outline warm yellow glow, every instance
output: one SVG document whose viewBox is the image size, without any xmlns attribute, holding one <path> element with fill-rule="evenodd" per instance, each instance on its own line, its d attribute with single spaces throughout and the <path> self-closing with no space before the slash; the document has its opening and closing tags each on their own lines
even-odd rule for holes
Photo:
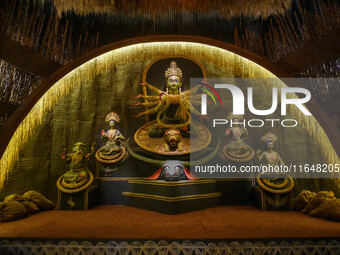
<svg viewBox="0 0 340 255">
<path fill-rule="evenodd" d="M 245 78 L 275 78 L 277 77 L 264 68 L 249 60 L 224 49 L 198 43 L 182 42 L 154 42 L 152 43 L 143 43 L 120 48 L 111 51 L 97 57 L 83 64 L 66 75 L 51 87 L 41 98 L 32 109 L 19 126 L 12 137 L 0 161 L 0 190 L 1 190 L 8 175 L 12 170 L 19 158 L 19 152 L 24 146 L 34 131 L 42 122 L 43 116 L 56 104 L 59 99 L 68 95 L 71 90 L 82 82 L 92 79 L 97 75 L 107 73 L 114 66 L 118 66 L 137 61 L 144 61 L 146 64 L 154 59 L 162 56 L 177 55 L 188 56 L 196 59 L 203 64 L 207 64 Z M 327 136 L 313 116 L 305 116 L 298 110 L 294 108 L 290 108 L 291 113 L 306 129 L 309 135 L 315 139 L 316 144 L 320 147 L 324 157 L 329 163 L 338 163 L 339 159 L 330 142 Z M 268 89 L 273 85 L 268 84 Z M 282 83 L 281 87 L 286 85 Z"/>
</svg>

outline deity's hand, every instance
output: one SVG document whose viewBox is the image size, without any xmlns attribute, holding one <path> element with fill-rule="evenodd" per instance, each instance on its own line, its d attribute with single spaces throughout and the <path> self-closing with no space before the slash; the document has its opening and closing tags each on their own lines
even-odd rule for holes
<svg viewBox="0 0 340 255">
<path fill-rule="evenodd" d="M 140 106 L 141 104 L 142 103 L 139 102 L 131 104 L 131 106 Z"/>
<path fill-rule="evenodd" d="M 67 149 L 65 145 L 63 145 L 60 147 L 64 150 L 61 152 L 61 158 L 64 160 L 66 158 L 66 154 L 65 153 Z"/>
<path fill-rule="evenodd" d="M 134 115 L 134 117 L 137 117 L 135 118 L 140 117 L 144 115 L 144 112 L 140 112 L 140 113 Z"/>
<path fill-rule="evenodd" d="M 229 136 L 230 132 L 230 128 L 227 128 L 225 134 L 227 136 Z"/>
<path fill-rule="evenodd" d="M 77 175 L 83 179 L 85 179 L 87 177 L 81 173 L 80 173 Z"/>
<path fill-rule="evenodd" d="M 261 154 L 261 150 L 258 149 L 256 152 L 256 156 L 259 157 Z"/>
<path fill-rule="evenodd" d="M 105 131 L 106 130 L 102 129 L 101 134 L 103 136 L 105 136 Z"/>
<path fill-rule="evenodd" d="M 188 131 L 188 128 L 186 127 L 180 127 L 179 129 L 183 131 Z"/>
<path fill-rule="evenodd" d="M 148 84 L 145 80 L 145 82 L 139 82 L 138 84 L 142 86 L 146 86 Z"/>
<path fill-rule="evenodd" d="M 136 96 L 131 98 L 134 99 L 138 99 L 143 97 L 141 96 L 143 95 L 139 94 Z"/>
<path fill-rule="evenodd" d="M 95 142 L 92 142 L 91 147 L 91 153 L 88 153 L 86 157 L 84 158 L 87 159 L 95 152 Z"/>
<path fill-rule="evenodd" d="M 165 92 L 161 92 L 159 95 L 159 99 L 162 104 L 165 105 L 166 105 L 167 101 L 167 97 Z"/>
</svg>

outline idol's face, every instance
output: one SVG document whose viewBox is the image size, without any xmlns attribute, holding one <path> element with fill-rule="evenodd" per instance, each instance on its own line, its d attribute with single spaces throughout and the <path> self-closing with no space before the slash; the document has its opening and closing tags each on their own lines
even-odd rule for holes
<svg viewBox="0 0 340 255">
<path fill-rule="evenodd" d="M 231 120 L 233 121 L 233 126 L 239 127 L 237 126 L 239 126 L 238 121 L 239 123 L 239 119 L 235 117 Z"/>
<path fill-rule="evenodd" d="M 269 150 L 274 148 L 274 143 L 272 142 L 268 142 L 267 145 L 267 149 L 269 149 Z"/>
<path fill-rule="evenodd" d="M 168 77 L 167 81 L 167 85 L 168 89 L 175 90 L 179 90 L 180 87 L 182 83 L 180 78 L 177 76 L 173 76 L 175 75 Z"/>
<path fill-rule="evenodd" d="M 72 147 L 72 151 L 75 153 L 79 153 L 84 151 L 83 150 L 84 146 L 76 144 Z"/>
<path fill-rule="evenodd" d="M 109 126 L 112 128 L 116 127 L 115 126 L 115 121 L 111 120 L 109 123 Z"/>
</svg>

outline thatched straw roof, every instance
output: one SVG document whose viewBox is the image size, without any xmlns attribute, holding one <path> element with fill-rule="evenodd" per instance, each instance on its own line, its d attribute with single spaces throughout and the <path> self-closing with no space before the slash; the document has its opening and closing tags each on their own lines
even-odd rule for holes
<svg viewBox="0 0 340 255">
<path fill-rule="evenodd" d="M 283 13 L 283 4 L 288 10 L 293 0 L 210 0 L 79 0 L 75 1 L 69 0 L 54 0 L 54 2 L 59 14 L 73 10 L 78 14 L 83 15 L 91 13 L 125 13 L 131 15 L 146 15 L 155 16 L 173 11 L 177 12 L 200 13 L 204 13 L 215 12 L 217 15 L 229 17 L 242 15 L 258 17 L 260 16 L 267 17 L 278 12 Z"/>
</svg>

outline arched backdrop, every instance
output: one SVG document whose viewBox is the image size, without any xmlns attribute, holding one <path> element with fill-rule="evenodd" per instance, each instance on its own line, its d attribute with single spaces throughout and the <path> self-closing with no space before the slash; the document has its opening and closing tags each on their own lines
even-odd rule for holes
<svg viewBox="0 0 340 255">
<path fill-rule="evenodd" d="M 55 180 L 69 168 L 60 159 L 61 146 L 65 145 L 69 148 L 76 142 L 81 141 L 89 145 L 95 140 L 97 148 L 102 145 L 100 138 L 100 130 L 106 127 L 105 117 L 108 112 L 115 111 L 121 116 L 120 130 L 128 137 L 132 137 L 137 128 L 144 123 L 144 119 L 136 119 L 132 117 L 136 109 L 129 107 L 134 101 L 130 97 L 141 93 L 141 88 L 136 84 L 143 80 L 143 72 L 153 61 L 172 56 L 179 56 L 197 60 L 204 67 L 207 77 L 222 77 L 265 78 L 286 77 L 285 73 L 270 63 L 254 55 L 227 44 L 204 38 L 181 36 L 156 36 L 158 37 L 137 38 L 120 42 L 102 48 L 84 56 L 59 70 L 45 81 L 38 91 L 32 94 L 17 111 L 4 127 L 0 135 L 1 139 L 0 156 L 0 186 L 1 192 L 0 199 L 11 193 L 22 193 L 28 190 L 35 189 L 48 196 L 51 200 L 56 200 L 56 191 Z M 299 120 L 301 125 L 296 133 L 300 140 L 300 144 L 293 141 L 280 140 L 279 152 L 283 157 L 299 157 L 303 162 L 312 157 L 315 162 L 339 163 L 339 158 L 337 154 L 339 137 L 331 123 L 327 122 L 327 118 L 313 100 L 307 105 L 314 116 L 305 116 L 295 109 L 290 108 L 289 115 Z M 330 189 L 334 188 L 329 181 L 326 187 L 324 181 L 313 181 L 305 187 L 300 179 L 300 188 L 313 187 L 317 189 L 324 187 Z M 269 91 L 271 85 L 269 83 L 262 91 Z M 308 147 L 309 151 L 301 150 L 301 145 Z M 292 136 L 288 132 L 285 137 Z M 315 118 L 321 122 L 321 127 Z M 282 82 L 279 86 L 286 86 Z M 254 132 L 253 136 L 260 136 Z M 336 180 L 339 176 L 333 175 Z"/>
</svg>

